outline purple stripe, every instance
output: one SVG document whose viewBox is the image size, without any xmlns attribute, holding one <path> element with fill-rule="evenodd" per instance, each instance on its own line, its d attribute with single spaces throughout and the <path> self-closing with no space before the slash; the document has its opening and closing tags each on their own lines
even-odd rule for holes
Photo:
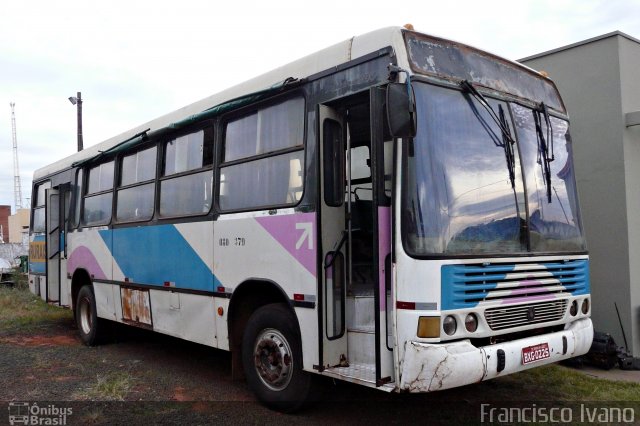
<svg viewBox="0 0 640 426">
<path fill-rule="evenodd" d="M 69 256 L 68 261 L 68 269 L 69 273 L 73 274 L 77 268 L 84 268 L 93 278 L 102 279 L 107 279 L 106 275 L 98 263 L 92 252 L 85 246 L 80 246 L 73 250 Z"/>
<path fill-rule="evenodd" d="M 510 304 L 514 304 L 526 302 L 539 301 L 552 300 L 557 298 L 552 294 L 546 294 L 544 295 L 532 296 L 517 298 L 510 298 L 502 300 L 501 304 L 505 305 Z"/>
<path fill-rule="evenodd" d="M 269 234 L 307 270 L 315 277 L 317 276 L 316 253 L 316 224 L 315 213 L 296 213 L 291 215 L 269 216 L 260 217 L 255 219 Z"/>
<path fill-rule="evenodd" d="M 379 244 L 378 251 L 379 279 L 380 311 L 386 311 L 385 267 L 385 258 L 390 253 L 391 241 L 391 232 L 390 209 L 389 207 L 378 207 L 378 240 Z"/>
</svg>

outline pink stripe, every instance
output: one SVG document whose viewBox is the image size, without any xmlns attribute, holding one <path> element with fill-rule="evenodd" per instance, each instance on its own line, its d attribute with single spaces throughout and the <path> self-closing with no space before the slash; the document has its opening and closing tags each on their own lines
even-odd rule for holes
<svg viewBox="0 0 640 426">
<path fill-rule="evenodd" d="M 379 280 L 380 310 L 381 312 L 386 310 L 385 265 L 385 258 L 390 253 L 391 243 L 391 232 L 390 209 L 389 207 L 378 207 L 378 240 L 379 244 L 378 251 L 379 273 Z"/>
<path fill-rule="evenodd" d="M 525 302 L 540 301 L 557 299 L 554 295 L 550 294 L 545 294 L 547 295 L 531 296 L 519 298 L 514 298 L 504 299 L 501 304 L 505 305 L 508 304 L 515 304 Z"/>
<path fill-rule="evenodd" d="M 77 268 L 83 268 L 87 270 L 87 272 L 95 278 L 102 279 L 107 279 L 106 275 L 101 268 L 92 252 L 85 246 L 80 246 L 73 250 L 73 252 L 69 255 L 68 264 L 68 269 L 69 273 L 73 274 Z"/>
<path fill-rule="evenodd" d="M 297 213 L 291 215 L 269 216 L 260 217 L 255 219 L 269 234 L 307 270 L 315 277 L 317 276 L 316 253 L 316 226 L 315 213 Z"/>
</svg>

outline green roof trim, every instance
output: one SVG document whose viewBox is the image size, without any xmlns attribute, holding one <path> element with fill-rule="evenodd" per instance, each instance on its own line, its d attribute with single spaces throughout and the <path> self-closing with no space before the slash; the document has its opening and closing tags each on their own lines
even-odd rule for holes
<svg viewBox="0 0 640 426">
<path fill-rule="evenodd" d="M 74 162 L 71 167 L 81 167 L 88 164 L 96 162 L 105 157 L 117 154 L 121 152 L 126 151 L 146 141 L 155 135 L 182 128 L 206 119 L 212 118 L 232 110 L 245 106 L 263 99 L 287 88 L 300 80 L 290 77 L 285 80 L 274 85 L 266 89 L 248 94 L 225 102 L 212 107 L 199 113 L 194 114 L 186 118 L 163 127 L 152 132 L 148 135 L 149 129 L 139 133 L 92 157 Z"/>
</svg>

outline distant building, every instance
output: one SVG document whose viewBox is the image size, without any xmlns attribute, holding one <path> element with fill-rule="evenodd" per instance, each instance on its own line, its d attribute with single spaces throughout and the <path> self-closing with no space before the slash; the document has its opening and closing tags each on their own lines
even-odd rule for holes
<svg viewBox="0 0 640 426">
<path fill-rule="evenodd" d="M 0 243 L 8 242 L 9 236 L 9 226 L 8 219 L 11 214 L 11 206 L 7 205 L 0 205 Z"/>
<path fill-rule="evenodd" d="M 556 83 L 564 99 L 571 119 L 576 178 L 582 207 L 582 214 L 590 254 L 592 303 L 593 307 L 592 316 L 596 330 L 611 333 L 619 346 L 624 344 L 622 327 L 628 343 L 628 348 L 635 357 L 640 357 L 640 81 L 640 40 L 620 32 L 613 32 L 598 37 L 521 59 L 522 63 L 535 69 L 546 71 Z M 620 313 L 620 322 L 616 311 L 616 305 Z"/>
<path fill-rule="evenodd" d="M 16 213 L 8 218 L 9 237 L 8 242 L 11 243 L 16 243 L 28 245 L 28 241 L 30 217 L 30 209 L 19 209 Z"/>
</svg>

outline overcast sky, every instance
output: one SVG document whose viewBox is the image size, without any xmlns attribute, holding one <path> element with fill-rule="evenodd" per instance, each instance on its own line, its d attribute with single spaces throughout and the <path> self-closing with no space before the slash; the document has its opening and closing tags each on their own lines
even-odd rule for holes
<svg viewBox="0 0 640 426">
<path fill-rule="evenodd" d="M 10 102 L 15 102 L 23 205 L 31 195 L 31 178 L 34 170 L 73 153 L 76 149 L 76 108 L 66 99 L 81 90 L 83 99 L 84 147 L 95 144 L 140 124 L 339 41 L 382 27 L 412 23 L 416 30 L 464 42 L 511 59 L 516 59 L 617 30 L 640 38 L 640 0 L 605 0 L 415 1 L 366 0 L 280 1 L 111 0 L 107 2 L 52 0 L 2 0 L 0 4 L 0 204 L 14 205 Z"/>
</svg>

